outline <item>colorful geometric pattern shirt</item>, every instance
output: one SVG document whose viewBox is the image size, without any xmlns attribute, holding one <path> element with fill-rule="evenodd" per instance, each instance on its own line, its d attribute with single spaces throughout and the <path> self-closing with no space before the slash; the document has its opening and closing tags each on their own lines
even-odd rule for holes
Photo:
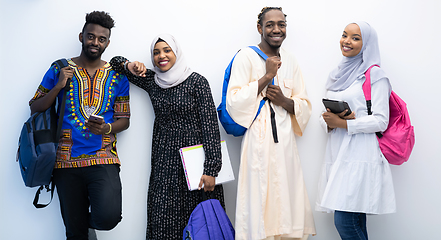
<svg viewBox="0 0 441 240">
<path fill-rule="evenodd" d="M 86 69 L 77 65 L 70 59 L 68 59 L 69 66 L 75 71 L 70 85 L 70 89 L 66 99 L 65 112 L 62 127 L 62 133 L 58 147 L 55 168 L 66 168 L 85 167 L 100 164 L 120 164 L 116 149 L 116 134 L 111 134 L 95 135 L 85 126 L 85 122 L 91 114 L 102 116 L 106 123 L 111 123 L 120 118 L 130 118 L 129 95 L 129 82 L 125 76 L 114 71 L 108 63 L 96 71 L 92 77 L 88 74 Z M 46 73 L 36 93 L 30 102 L 30 106 L 36 100 L 47 94 L 58 82 L 58 74 L 59 70 L 54 64 Z M 60 104 L 65 90 L 61 90 L 57 97 Z M 57 112 L 61 109 L 59 103 Z"/>
</svg>

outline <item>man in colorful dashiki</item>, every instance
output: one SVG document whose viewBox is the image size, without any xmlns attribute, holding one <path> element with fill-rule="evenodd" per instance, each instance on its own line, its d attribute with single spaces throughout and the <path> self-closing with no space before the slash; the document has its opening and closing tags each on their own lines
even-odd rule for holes
<svg viewBox="0 0 441 240">
<path fill-rule="evenodd" d="M 111 230 L 122 220 L 122 196 L 120 176 L 120 162 L 116 149 L 116 134 L 128 128 L 130 115 L 129 100 L 129 83 L 126 77 L 114 71 L 106 61 L 101 60 L 101 56 L 110 42 L 111 29 L 114 25 L 114 20 L 105 12 L 94 11 L 86 15 L 86 22 L 79 36 L 79 41 L 83 44 L 80 56 L 67 59 L 69 66 L 61 69 L 53 66 L 47 71 L 35 95 L 30 102 L 31 112 L 43 111 L 51 106 L 55 99 L 62 100 L 66 83 L 70 84 L 70 89 L 67 93 L 62 129 L 53 176 L 60 202 L 62 216 L 66 229 L 66 239 L 88 239 L 89 234 L 95 234 L 93 229 L 104 230 Z M 90 115 L 98 115 L 93 122 Z M 61 108 L 58 104 L 58 113 Z"/>
</svg>

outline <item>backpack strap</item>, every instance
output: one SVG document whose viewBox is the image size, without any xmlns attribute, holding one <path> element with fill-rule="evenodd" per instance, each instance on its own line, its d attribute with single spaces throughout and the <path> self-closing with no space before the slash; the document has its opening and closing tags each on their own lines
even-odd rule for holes
<svg viewBox="0 0 441 240">
<path fill-rule="evenodd" d="M 55 187 L 53 181 L 52 177 L 51 180 L 51 187 L 48 186 L 50 185 L 40 186 L 35 195 L 34 199 L 33 204 L 37 209 L 39 208 L 43 208 L 49 205 L 51 202 L 52 201 Z M 39 196 L 41 192 L 45 187 L 47 192 L 51 191 L 51 197 L 50 201 L 46 204 L 40 204 L 38 203 L 39 199 Z"/>
<path fill-rule="evenodd" d="M 65 87 L 64 88 L 64 93 L 63 98 L 61 104 L 58 122 L 57 127 L 57 134 L 55 140 L 55 142 L 58 142 L 60 137 L 62 124 L 65 110 L 66 97 L 70 89 L 70 85 L 71 79 L 69 78 L 66 83 Z M 60 70 L 65 67 L 69 66 L 69 65 L 66 59 L 63 58 L 58 60 L 53 63 L 52 64 L 52 65 L 56 65 L 58 68 Z M 59 71 L 57 77 L 58 77 L 60 73 Z"/>
<path fill-rule="evenodd" d="M 380 67 L 379 65 L 375 64 L 371 66 L 370 66 L 366 72 L 365 73 L 365 81 L 362 86 L 363 92 L 366 100 L 366 104 L 368 113 L 368 115 L 372 115 L 372 111 L 371 106 L 372 106 L 371 97 L 371 77 L 370 73 L 372 68 L 376 66 L 376 67 Z M 383 135 L 379 132 L 376 132 L 377 137 L 381 138 L 382 136 Z"/>
<path fill-rule="evenodd" d="M 235 235 L 234 229 L 225 211 L 220 204 L 220 203 L 216 198 L 215 200 L 209 201 L 210 205 L 205 207 L 213 208 L 214 216 L 219 224 L 220 232 L 221 236 L 222 235 L 223 239 L 234 239 Z"/>
<path fill-rule="evenodd" d="M 260 104 L 258 112 L 258 114 L 260 113 L 260 109 L 263 107 L 264 103 L 264 101 L 268 101 L 270 109 L 271 123 L 273 138 L 275 143 L 278 143 L 277 127 L 275 117 L 275 112 L 270 103 L 272 102 L 266 97 L 264 97 Z M 255 46 L 248 46 L 252 49 L 261 57 L 266 61 L 268 57 L 266 54 L 257 47 Z M 272 80 L 272 84 L 274 85 L 274 77 Z"/>
<path fill-rule="evenodd" d="M 266 61 L 268 58 L 268 56 L 262 51 L 257 47 L 255 46 L 248 46 L 252 49 L 261 57 Z M 272 80 L 272 84 L 274 85 L 274 77 Z"/>
</svg>

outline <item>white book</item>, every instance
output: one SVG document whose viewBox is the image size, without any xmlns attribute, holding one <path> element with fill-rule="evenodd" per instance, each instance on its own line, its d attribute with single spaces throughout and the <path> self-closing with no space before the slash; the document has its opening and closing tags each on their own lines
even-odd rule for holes
<svg viewBox="0 0 441 240">
<path fill-rule="evenodd" d="M 180 149 L 180 153 L 185 175 L 187 181 L 188 187 L 190 191 L 197 190 L 201 178 L 203 174 L 205 157 L 205 152 L 202 144 L 199 145 L 191 146 Z M 222 163 L 222 167 L 216 178 L 216 185 L 235 180 L 228 152 L 226 142 L 221 140 Z"/>
</svg>

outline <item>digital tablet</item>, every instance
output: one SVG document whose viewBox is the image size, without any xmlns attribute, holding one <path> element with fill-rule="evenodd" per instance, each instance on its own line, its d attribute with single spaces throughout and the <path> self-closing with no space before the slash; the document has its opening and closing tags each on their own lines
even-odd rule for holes
<svg viewBox="0 0 441 240">
<path fill-rule="evenodd" d="M 322 100 L 325 107 L 325 108 L 329 108 L 333 114 L 334 113 L 337 114 L 342 112 L 346 109 L 348 109 L 347 113 L 344 115 L 347 116 L 352 113 L 352 112 L 347 102 L 343 101 L 333 100 L 328 99 L 324 99 Z"/>
</svg>

